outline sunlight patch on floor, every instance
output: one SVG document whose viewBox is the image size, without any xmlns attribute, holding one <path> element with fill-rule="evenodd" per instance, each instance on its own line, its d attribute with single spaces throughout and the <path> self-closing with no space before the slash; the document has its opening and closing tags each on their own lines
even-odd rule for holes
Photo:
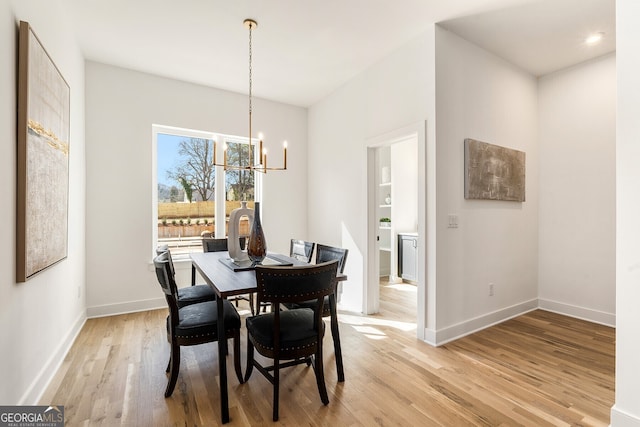
<svg viewBox="0 0 640 427">
<path fill-rule="evenodd" d="M 378 326 L 389 327 L 401 330 L 402 331 L 410 331 L 416 329 L 416 323 L 395 321 L 369 316 L 359 316 L 344 314 L 340 314 L 339 319 L 341 323 L 351 325 L 358 331 L 358 327 L 363 327 L 373 325 Z"/>
<path fill-rule="evenodd" d="M 415 285 L 401 283 L 399 284 L 388 284 L 383 287 L 388 288 L 404 292 L 417 293 L 417 289 Z"/>
</svg>

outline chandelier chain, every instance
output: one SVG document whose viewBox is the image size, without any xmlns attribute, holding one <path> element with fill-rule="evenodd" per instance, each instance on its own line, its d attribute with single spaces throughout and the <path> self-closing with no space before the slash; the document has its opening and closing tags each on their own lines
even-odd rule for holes
<svg viewBox="0 0 640 427">
<path fill-rule="evenodd" d="M 249 108 L 250 114 L 252 111 L 252 26 L 253 28 L 252 24 L 249 29 Z"/>
</svg>

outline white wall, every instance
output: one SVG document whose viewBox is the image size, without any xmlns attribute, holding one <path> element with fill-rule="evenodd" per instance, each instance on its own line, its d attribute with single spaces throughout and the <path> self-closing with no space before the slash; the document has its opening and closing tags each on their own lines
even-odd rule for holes
<svg viewBox="0 0 640 427">
<path fill-rule="evenodd" d="M 4 207 L 0 210 L 0 221 L 4 226 L 4 236 L 0 241 L 0 347 L 1 404 L 34 404 L 61 362 L 85 319 L 85 239 L 84 82 L 84 64 L 67 19 L 58 2 L 45 2 L 37 0 L 13 0 L 0 2 L 0 142 L 3 154 L 0 158 L 0 198 Z M 18 24 L 21 19 L 29 23 L 69 84 L 71 92 L 70 142 L 69 225 L 68 258 L 23 283 L 15 283 L 15 253 L 16 193 L 16 109 Z"/>
<path fill-rule="evenodd" d="M 87 195 L 87 304 L 89 317 L 163 306 L 165 302 L 150 263 L 153 249 L 152 230 L 157 221 L 152 218 L 152 124 L 157 124 L 243 136 L 248 133 L 248 96 L 154 76 L 93 62 L 86 62 L 87 142 L 87 186 L 90 190 Z M 261 216 L 269 250 L 288 253 L 290 238 L 307 238 L 307 203 L 306 182 L 307 142 L 306 109 L 254 98 L 253 127 L 255 134 L 263 131 L 265 147 L 272 153 L 270 163 L 276 167 L 281 161 L 275 153 L 280 153 L 283 139 L 288 141 L 288 170 L 284 172 L 270 172 L 264 177 L 263 200 Z M 189 278 L 190 264 L 185 262 L 180 273 L 183 278 Z"/>
<path fill-rule="evenodd" d="M 538 213 L 537 80 L 499 58 L 437 26 L 436 31 L 436 57 L 437 157 L 437 285 L 436 342 L 442 342 L 502 320 L 537 306 Z M 470 138 L 526 152 L 526 202 L 464 200 L 464 153 L 463 140 Z M 459 228 L 447 229 L 448 214 L 459 215 Z M 494 283 L 495 295 L 489 297 L 489 283 Z"/>
<path fill-rule="evenodd" d="M 363 311 L 363 291 L 367 254 L 367 156 L 366 143 L 368 139 L 434 116 L 433 95 L 434 91 L 433 48 L 433 32 L 430 31 L 409 43 L 349 82 L 309 109 L 309 174 L 308 193 L 313 196 L 308 198 L 309 214 L 309 238 L 316 242 L 344 247 L 350 250 L 345 271 L 350 279 L 344 284 L 341 302 L 343 308 L 359 312 Z"/>
<path fill-rule="evenodd" d="M 539 78 L 539 139 L 540 161 L 539 260 L 539 300 L 540 307 L 614 326 L 615 324 L 615 172 L 616 64 L 614 54 Z"/>
<path fill-rule="evenodd" d="M 640 190 L 640 142 L 640 92 L 637 79 L 640 74 L 640 28 L 637 23 L 640 12 L 640 3 L 636 0 L 616 0 L 617 82 L 616 165 L 616 323 L 616 401 L 611 413 L 611 426 L 616 427 L 640 427 L 640 366 L 637 361 L 640 350 L 640 311 L 637 306 L 640 299 Z"/>
<path fill-rule="evenodd" d="M 417 140 L 413 137 L 412 139 L 391 145 L 390 147 L 392 186 L 393 191 L 392 198 L 392 220 L 395 234 L 402 232 L 415 232 L 417 229 L 418 191 L 416 178 L 418 171 L 417 144 Z M 397 247 L 397 240 L 393 240 L 392 245 Z"/>
</svg>

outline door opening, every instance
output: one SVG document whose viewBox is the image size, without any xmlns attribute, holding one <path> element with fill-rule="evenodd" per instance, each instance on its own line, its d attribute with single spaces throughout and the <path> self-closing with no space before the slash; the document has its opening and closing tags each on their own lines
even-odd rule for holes
<svg viewBox="0 0 640 427">
<path fill-rule="evenodd" d="M 412 323 L 417 323 L 417 336 L 423 339 L 424 333 L 424 298 L 425 292 L 424 273 L 425 267 L 424 244 L 419 241 L 424 238 L 425 224 L 421 224 L 420 218 L 424 218 L 425 198 L 420 196 L 420 188 L 424 188 L 424 176 L 425 159 L 420 159 L 425 150 L 420 148 L 420 142 L 424 144 L 425 130 L 419 124 L 368 140 L 368 160 L 367 177 L 368 199 L 368 236 L 365 296 L 365 314 L 388 312 L 397 321 L 397 314 L 402 314 L 402 322 L 410 318 Z"/>
</svg>

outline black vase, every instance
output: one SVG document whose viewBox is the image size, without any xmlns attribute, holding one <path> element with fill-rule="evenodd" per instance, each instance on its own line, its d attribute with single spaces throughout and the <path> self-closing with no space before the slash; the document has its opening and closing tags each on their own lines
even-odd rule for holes
<svg viewBox="0 0 640 427">
<path fill-rule="evenodd" d="M 266 256 L 267 251 L 266 242 L 260 219 L 260 203 L 256 201 L 254 208 L 254 216 L 249 238 L 247 249 L 247 253 L 250 260 L 255 264 L 260 264 Z"/>
</svg>

